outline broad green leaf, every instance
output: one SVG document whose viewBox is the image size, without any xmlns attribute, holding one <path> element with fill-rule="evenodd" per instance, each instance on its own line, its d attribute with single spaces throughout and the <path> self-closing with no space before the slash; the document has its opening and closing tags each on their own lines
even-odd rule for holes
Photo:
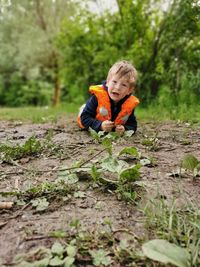
<svg viewBox="0 0 200 267">
<path fill-rule="evenodd" d="M 127 241 L 127 239 L 122 239 L 121 241 L 120 239 L 119 247 L 120 249 L 125 250 L 127 249 L 129 245 Z"/>
<path fill-rule="evenodd" d="M 106 138 L 110 140 L 111 141 L 113 141 L 119 138 L 119 134 L 116 132 L 109 132 L 109 133 L 105 135 L 104 139 L 106 139 Z"/>
<path fill-rule="evenodd" d="M 98 180 L 99 176 L 100 178 L 101 173 L 102 172 L 98 171 L 97 167 L 94 165 L 92 165 L 90 173 L 94 181 L 95 179 L 95 181 Z"/>
<path fill-rule="evenodd" d="M 27 262 L 28 261 L 23 261 L 21 262 L 19 262 L 21 263 L 17 265 L 20 267 L 33 267 L 33 263 Z M 4 267 L 4 265 L 2 266 L 1 264 L 0 266 Z M 42 265 L 41 267 L 43 267 Z M 46 267 L 45 265 L 44 267 Z"/>
<path fill-rule="evenodd" d="M 134 131 L 132 130 L 127 130 L 129 131 L 125 131 L 124 136 L 127 137 L 131 137 L 134 133 Z"/>
<path fill-rule="evenodd" d="M 137 158 L 139 154 L 138 153 L 137 149 L 134 147 L 126 147 L 120 151 L 119 155 L 126 154 L 128 154 L 136 157 Z"/>
<path fill-rule="evenodd" d="M 81 191 L 78 191 L 74 193 L 74 197 L 77 198 L 85 198 L 86 197 L 85 193 Z"/>
<path fill-rule="evenodd" d="M 124 169 L 128 168 L 129 166 L 129 164 L 125 161 L 121 160 L 117 160 L 118 166 L 116 169 L 116 172 L 119 173 Z"/>
<path fill-rule="evenodd" d="M 26 262 L 26 261 L 21 262 L 19 266 L 22 267 L 47 267 L 49 263 L 49 258 L 45 258 L 31 263 L 30 262 Z M 0 265 L 0 266 L 4 267 L 1 265 Z"/>
<path fill-rule="evenodd" d="M 100 136 L 102 135 L 100 135 L 94 130 L 90 127 L 89 126 L 89 131 L 91 135 L 95 140 L 100 141 Z"/>
<path fill-rule="evenodd" d="M 69 257 L 74 257 L 76 254 L 77 250 L 76 246 L 68 245 L 66 248 L 67 253 Z"/>
<path fill-rule="evenodd" d="M 145 158 L 140 160 L 140 164 L 143 166 L 150 165 L 151 163 L 151 161 L 149 159 Z"/>
<path fill-rule="evenodd" d="M 102 210 L 103 206 L 102 202 L 100 201 L 99 201 L 95 204 L 94 208 L 98 210 Z"/>
<path fill-rule="evenodd" d="M 43 210 L 47 209 L 48 205 L 49 207 L 49 202 L 45 199 L 47 198 L 43 198 L 43 200 L 42 198 L 38 205 L 36 209 L 38 211 L 43 211 Z"/>
<path fill-rule="evenodd" d="M 63 173 L 61 170 L 58 175 L 58 177 L 57 181 L 63 181 L 67 184 L 73 184 L 77 182 L 79 181 L 77 180 L 79 180 L 77 175 L 74 173 L 70 173 L 72 174 L 67 173 L 63 175 Z"/>
<path fill-rule="evenodd" d="M 58 171 L 59 171 L 59 176 L 65 176 L 69 174 L 70 174 L 69 170 L 67 170 L 68 166 L 61 166 Z"/>
<path fill-rule="evenodd" d="M 67 233 L 65 231 L 61 230 L 56 230 L 58 231 L 54 231 L 49 234 L 53 237 L 55 237 L 60 238 L 68 236 L 67 235 Z"/>
<path fill-rule="evenodd" d="M 55 242 L 52 247 L 51 249 L 52 253 L 58 255 L 62 255 L 64 251 L 64 249 L 62 245 L 58 242 Z"/>
<path fill-rule="evenodd" d="M 38 211 L 42 211 L 46 209 L 48 207 L 49 203 L 46 199 L 47 198 L 38 198 L 34 200 L 29 201 L 31 202 L 33 207 L 36 207 L 37 212 Z"/>
<path fill-rule="evenodd" d="M 168 242 L 168 241 L 160 239 L 157 239 L 149 241 L 142 246 L 142 248 L 144 255 L 153 260 L 155 260 L 166 264 L 169 263 L 176 265 L 174 266 L 183 267 L 189 267 L 190 265 L 189 263 L 191 258 L 190 255 L 187 250 L 184 249 L 174 244 Z"/>
<path fill-rule="evenodd" d="M 139 170 L 140 166 L 138 165 L 134 165 L 136 166 L 132 167 L 122 170 L 120 174 L 120 180 L 123 181 L 134 181 L 138 180 L 138 179 L 140 176 Z"/>
<path fill-rule="evenodd" d="M 56 256 L 50 260 L 49 265 L 52 266 L 62 266 L 64 262 L 65 261 L 61 260 L 58 256 Z"/>
<path fill-rule="evenodd" d="M 16 204 L 20 206 L 22 206 L 26 204 L 27 203 L 23 200 L 20 200 L 20 199 L 16 201 Z"/>
<path fill-rule="evenodd" d="M 198 159 L 194 156 L 190 154 L 188 155 L 186 155 L 183 159 L 181 164 L 182 168 L 186 168 L 185 169 L 193 171 L 198 165 L 199 163 Z"/>
<path fill-rule="evenodd" d="M 101 166 L 103 169 L 104 170 L 109 171 L 114 173 L 118 173 L 122 171 L 121 170 L 128 167 L 129 166 L 126 162 L 121 160 L 117 160 L 117 159 L 111 156 L 108 156 L 110 157 L 104 159 L 101 165 Z"/>
<path fill-rule="evenodd" d="M 110 156 L 111 154 L 112 156 L 112 141 L 108 138 L 107 137 L 102 140 L 102 144 L 106 149 Z"/>
<path fill-rule="evenodd" d="M 71 257 L 67 256 L 64 260 L 64 267 L 71 267 L 75 260 L 73 257 Z"/>
<path fill-rule="evenodd" d="M 99 131 L 98 134 L 99 137 L 103 137 L 105 135 L 105 131 Z"/>
<path fill-rule="evenodd" d="M 44 258 L 44 259 L 37 261 L 33 263 L 33 267 L 47 267 L 49 263 L 49 258 Z"/>
<path fill-rule="evenodd" d="M 104 170 L 112 172 L 116 172 L 116 170 L 118 166 L 118 161 L 114 158 L 110 156 L 110 157 L 104 159 L 101 165 L 101 166 Z"/>
<path fill-rule="evenodd" d="M 104 249 L 100 249 L 96 251 L 90 251 L 90 253 L 93 259 L 93 263 L 95 266 L 99 266 L 103 265 L 107 266 L 112 263 L 112 261 L 110 257 L 111 256 L 106 256 L 110 253 L 103 250 Z"/>
</svg>

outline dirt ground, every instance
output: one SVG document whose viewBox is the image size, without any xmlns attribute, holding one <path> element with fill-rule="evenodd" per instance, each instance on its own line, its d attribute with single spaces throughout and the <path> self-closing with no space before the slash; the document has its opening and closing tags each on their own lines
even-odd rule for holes
<svg viewBox="0 0 200 267">
<path fill-rule="evenodd" d="M 90 231 L 98 231 L 106 227 L 104 222 L 108 217 L 114 230 L 125 228 L 133 232 L 140 237 L 145 234 L 143 227 L 142 214 L 136 205 L 119 200 L 111 189 L 89 186 L 87 177 L 78 182 L 78 190 L 84 193 L 84 197 L 76 197 L 72 194 L 69 199 L 62 201 L 54 195 L 47 209 L 42 212 L 38 212 L 27 202 L 23 205 L 16 204 L 16 196 L 9 195 L 5 196 L 1 192 L 22 192 L 29 186 L 35 186 L 45 181 L 52 182 L 57 178 L 57 168 L 61 166 L 71 166 L 77 161 L 92 160 L 94 155 L 103 148 L 92 138 L 88 132 L 79 130 L 73 116 L 65 120 L 61 119 L 54 123 L 36 124 L 0 121 L 0 144 L 23 144 L 34 134 L 38 140 L 43 141 L 51 128 L 51 142 L 53 146 L 48 151 L 44 151 L 39 154 L 24 157 L 16 160 L 12 163 L 8 163 L 2 160 L 0 167 L 0 201 L 15 201 L 11 209 L 0 209 L 0 259 L 5 266 L 15 266 L 14 260 L 15 256 L 21 253 L 26 253 L 40 246 L 50 247 L 55 240 L 48 234 L 59 230 L 70 232 L 70 222 L 77 218 L 81 223 L 82 227 Z M 153 122 L 146 123 L 140 122 L 137 133 L 127 139 L 122 138 L 113 144 L 113 149 L 116 153 L 125 147 L 135 146 L 145 157 L 154 159 L 155 164 L 150 166 L 143 166 L 140 171 L 141 180 L 145 188 L 144 199 L 159 195 L 166 199 L 177 199 L 181 201 L 185 197 L 198 202 L 200 191 L 200 179 L 193 179 L 190 173 L 184 174 L 182 178 L 176 176 L 176 172 L 180 166 L 181 161 L 185 155 L 191 154 L 200 159 L 200 126 L 187 123 L 175 122 L 167 122 L 163 123 Z M 151 138 L 155 139 L 152 146 L 147 145 L 143 140 Z M 106 153 L 100 153 L 98 157 L 104 157 Z M 27 170 L 34 170 L 34 173 Z"/>
</svg>

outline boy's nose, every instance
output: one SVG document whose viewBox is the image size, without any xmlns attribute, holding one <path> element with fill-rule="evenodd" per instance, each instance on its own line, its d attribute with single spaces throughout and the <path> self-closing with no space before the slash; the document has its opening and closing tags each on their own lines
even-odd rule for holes
<svg viewBox="0 0 200 267">
<path fill-rule="evenodd" d="M 116 85 L 115 83 L 115 87 L 118 91 L 120 88 L 120 84 L 117 83 Z"/>
</svg>

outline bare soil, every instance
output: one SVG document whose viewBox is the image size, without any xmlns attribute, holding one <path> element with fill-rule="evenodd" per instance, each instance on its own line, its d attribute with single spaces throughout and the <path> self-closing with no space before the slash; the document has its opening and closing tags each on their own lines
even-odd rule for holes
<svg viewBox="0 0 200 267">
<path fill-rule="evenodd" d="M 50 236 L 52 231 L 63 230 L 70 234 L 70 222 L 75 219 L 80 220 L 82 227 L 91 232 L 99 231 L 105 227 L 104 220 L 109 217 L 114 230 L 126 228 L 141 238 L 145 234 L 144 223 L 141 219 L 143 215 L 136 205 L 118 199 L 115 193 L 109 189 L 91 186 L 86 176 L 85 178 L 78 182 L 79 190 L 85 193 L 85 198 L 75 198 L 72 194 L 68 200 L 59 199 L 59 196 L 53 196 L 49 206 L 44 212 L 38 212 L 28 203 L 22 206 L 16 205 L 16 196 L 6 196 L 0 195 L 0 201 L 14 201 L 15 203 L 11 209 L 0 209 L 0 258 L 3 264 L 15 266 L 14 259 L 17 254 L 26 253 L 40 246 L 50 247 L 56 239 Z M 141 202 L 148 197 L 155 197 L 159 195 L 166 199 L 177 199 L 181 201 L 186 197 L 198 203 L 200 192 L 200 178 L 192 179 L 192 175 L 188 172 L 181 178 L 176 176 L 176 172 L 180 166 L 181 161 L 185 155 L 191 154 L 200 159 L 200 126 L 185 123 L 169 122 L 162 123 L 154 122 L 147 123 L 139 122 L 139 127 L 136 134 L 127 139 L 122 138 L 113 144 L 114 151 L 119 151 L 124 147 L 135 146 L 145 157 L 154 158 L 155 166 L 145 166 L 141 168 L 141 180 L 145 187 L 145 193 Z M 57 176 L 56 169 L 60 166 L 72 166 L 74 162 L 79 160 L 83 161 L 92 159 L 95 154 L 103 148 L 92 138 L 88 132 L 79 130 L 73 116 L 66 120 L 62 119 L 54 123 L 36 124 L 0 121 L 0 143 L 24 144 L 27 139 L 34 135 L 41 141 L 45 139 L 48 132 L 52 131 L 52 143 L 56 149 L 33 156 L 28 156 L 17 160 L 10 164 L 1 161 L 0 170 L 0 192 L 23 191 L 29 186 L 37 185 L 45 181 L 54 181 Z M 143 140 L 157 137 L 154 148 L 146 146 Z M 102 153 L 97 157 L 104 157 L 106 153 Z M 41 172 L 28 172 L 27 169 Z M 123 233 L 117 237 L 123 239 Z"/>
</svg>

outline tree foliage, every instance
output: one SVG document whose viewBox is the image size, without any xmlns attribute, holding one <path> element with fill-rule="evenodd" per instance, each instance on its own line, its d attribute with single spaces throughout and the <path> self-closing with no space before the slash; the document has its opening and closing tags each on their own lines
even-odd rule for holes
<svg viewBox="0 0 200 267">
<path fill-rule="evenodd" d="M 87 94 L 89 85 L 101 83 L 106 77 L 108 70 L 113 63 L 120 59 L 126 59 L 134 63 L 139 72 L 139 79 L 137 95 L 147 104 L 157 99 L 159 104 L 170 108 L 175 105 L 190 105 L 198 103 L 200 72 L 198 68 L 200 61 L 200 47 L 199 0 L 173 0 L 168 3 L 168 8 L 164 8 L 163 1 L 157 0 L 116 0 L 117 11 L 103 10 L 99 13 L 95 13 L 84 6 L 82 1 L 58 0 L 37 0 L 33 1 L 23 0 L 16 0 L 3 16 L 0 23 L 2 44 L 0 48 L 0 100 L 0 104 L 14 105 L 37 104 L 48 104 L 53 97 L 54 104 L 58 104 L 61 86 L 63 87 L 61 101 L 83 102 Z M 92 2 L 88 0 L 84 3 Z"/>
<path fill-rule="evenodd" d="M 61 22 L 64 17 L 74 13 L 75 10 L 71 1 L 59 0 L 55 1 L 49 0 L 35 0 L 33 1 L 23 0 L 12 1 L 12 6 L 2 14 L 0 24 L 2 45 L 0 48 L 0 54 L 1 86 L 1 104 L 14 105 L 14 106 L 32 104 L 38 105 L 47 104 L 53 99 L 56 105 L 56 90 L 60 88 L 59 74 L 60 68 L 59 64 L 60 57 L 59 52 L 55 44 L 55 39 L 59 31 Z"/>
</svg>

